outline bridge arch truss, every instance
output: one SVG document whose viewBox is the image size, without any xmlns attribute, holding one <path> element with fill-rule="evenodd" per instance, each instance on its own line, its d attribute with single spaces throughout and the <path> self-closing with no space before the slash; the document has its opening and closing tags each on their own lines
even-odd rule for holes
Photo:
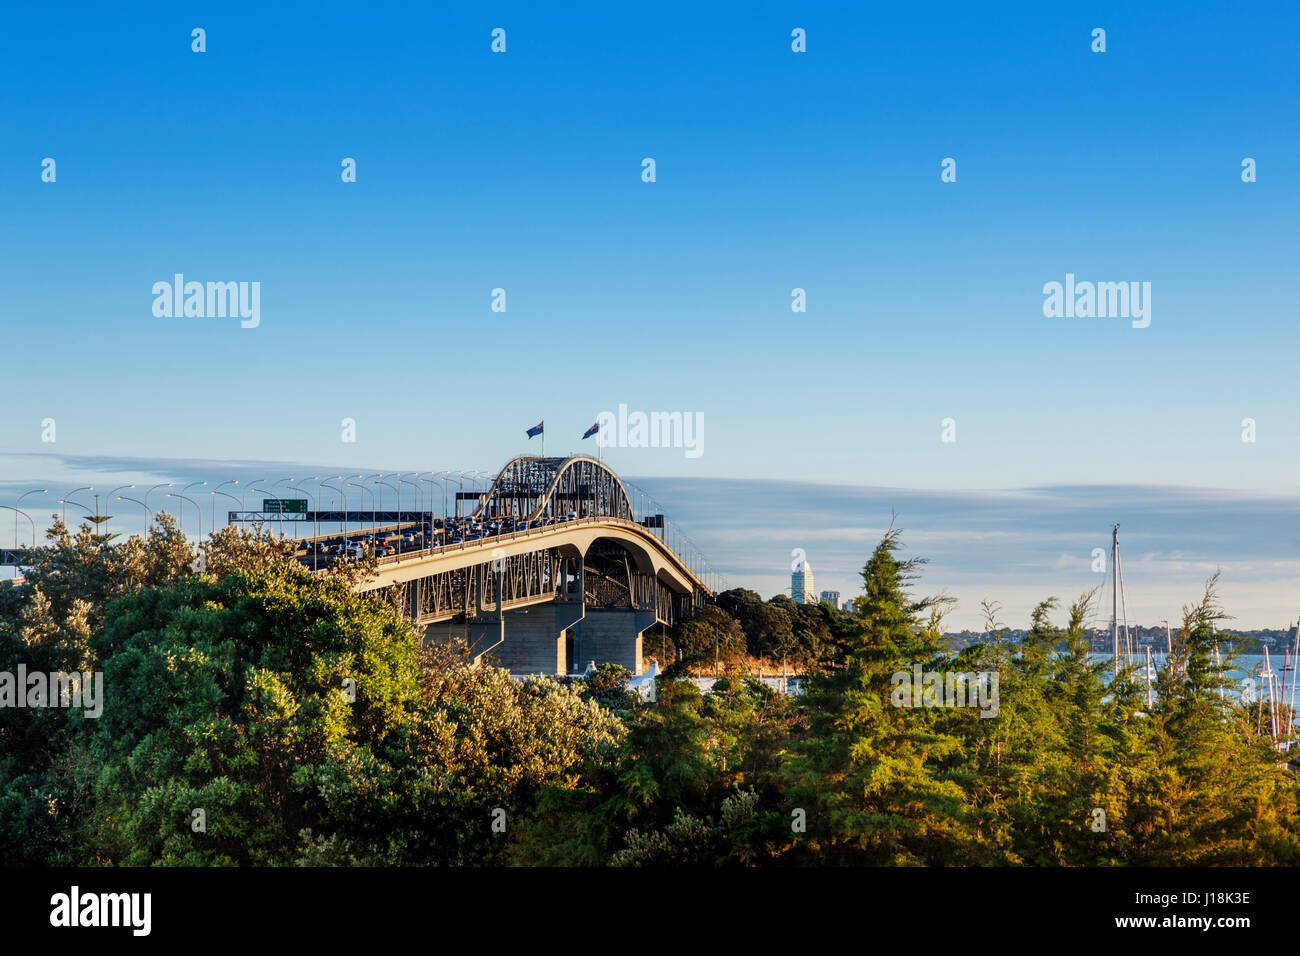
<svg viewBox="0 0 1300 956">
<path fill-rule="evenodd" d="M 503 468 L 473 515 L 478 519 L 513 519 L 534 521 L 544 517 L 563 519 L 572 512 L 580 518 L 610 518 L 635 521 L 631 499 L 624 484 L 612 470 L 596 459 L 584 456 L 564 458 L 548 458 L 525 456 L 514 459 Z"/>
</svg>

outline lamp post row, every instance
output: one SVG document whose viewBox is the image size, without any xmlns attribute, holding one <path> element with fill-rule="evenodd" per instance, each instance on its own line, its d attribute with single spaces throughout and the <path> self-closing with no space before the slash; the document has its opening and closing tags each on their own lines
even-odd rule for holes
<svg viewBox="0 0 1300 956">
<path fill-rule="evenodd" d="M 435 484 L 442 493 L 442 517 L 446 518 L 448 511 L 448 487 L 453 484 L 463 493 L 465 481 L 491 483 L 493 476 L 479 471 L 446 470 L 434 472 L 358 474 L 353 476 L 306 477 L 300 480 L 318 482 L 315 492 L 292 483 L 299 480 L 291 476 L 271 481 L 263 477 L 244 485 L 238 497 L 220 490 L 228 485 L 240 485 L 239 479 L 227 479 L 208 491 L 212 500 L 210 533 L 216 530 L 216 497 L 221 496 L 238 503 L 242 512 L 247 512 L 247 494 L 257 490 L 274 498 L 278 484 L 310 496 L 314 501 L 316 537 L 320 534 L 320 493 L 325 487 L 340 494 L 343 532 L 347 530 L 347 488 L 356 487 L 362 495 L 371 495 L 372 527 L 377 524 L 377 514 L 382 508 L 382 492 L 367 486 L 367 482 L 394 491 L 399 519 L 401 514 L 401 484 L 415 489 L 419 511 L 425 512 L 423 483 L 429 482 L 428 513 L 433 512 Z M 719 577 L 701 557 L 693 542 L 674 526 L 661 529 L 665 543 L 684 559 L 693 572 L 715 579 Z M 154 484 L 143 492 L 143 500 L 116 494 L 121 491 L 136 488 L 135 483 L 119 486 L 108 493 L 106 500 L 129 501 L 142 507 L 147 517 L 147 529 L 153 526 L 156 510 L 150 507 L 149 496 L 160 489 L 175 487 L 174 481 Z M 184 530 L 184 502 L 194 506 L 202 538 L 202 509 L 188 493 L 192 488 L 207 486 L 207 481 L 195 481 L 184 486 L 179 493 L 168 492 L 167 496 L 179 500 L 178 516 L 180 529 Z M 47 489 L 34 489 L 19 496 L 14 505 L 0 506 L 15 512 L 14 547 L 18 549 L 18 515 L 26 518 L 32 527 L 32 548 L 36 541 L 35 520 L 19 506 L 30 495 L 49 493 Z M 93 485 L 74 489 L 58 499 L 65 524 L 68 503 L 83 509 L 94 519 L 100 516 L 85 505 L 72 499 L 72 495 L 95 490 Z M 639 510 L 642 518 L 651 513 L 663 513 L 657 502 L 640 488 L 629 484 L 638 497 Z M 379 480 L 386 477 L 396 479 L 397 484 Z M 279 520 L 279 530 L 283 533 L 283 516 Z M 266 489 L 255 488 L 258 484 L 267 485 Z M 456 509 L 458 514 L 460 500 L 458 496 Z M 341 483 L 332 486 L 330 480 Z"/>
</svg>

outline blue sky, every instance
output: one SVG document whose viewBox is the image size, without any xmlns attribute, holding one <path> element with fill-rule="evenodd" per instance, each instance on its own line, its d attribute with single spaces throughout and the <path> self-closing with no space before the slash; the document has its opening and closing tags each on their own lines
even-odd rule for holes
<svg viewBox="0 0 1300 956">
<path fill-rule="evenodd" d="M 579 449 L 579 434 L 604 409 L 676 410 L 704 415 L 704 455 L 689 460 L 678 450 L 610 449 L 620 472 L 669 479 L 762 479 L 950 493 L 1119 484 L 1285 496 L 1300 462 L 1292 352 L 1297 344 L 1297 10 L 1293 5 L 1075 4 L 903 8 L 841 4 L 533 8 L 523 4 L 470 8 L 225 4 L 17 7 L 0 40 L 0 204 L 5 209 L 0 287 L 6 413 L 0 421 L 0 452 L 32 455 L 328 462 L 359 469 L 495 468 L 529 447 L 522 429 L 545 417 L 551 453 Z M 1125 319 L 1045 319 L 1042 286 L 1070 274 L 1096 281 L 1150 281 L 1152 325 L 1134 330 Z M 153 316 L 151 285 L 180 271 L 193 280 L 261 282 L 261 322 Z M 507 53 L 490 53 L 492 28 L 507 29 Z M 340 182 L 342 158 L 357 159 L 358 182 Z M 957 183 L 939 182 L 944 157 L 957 159 Z M 192 28 L 207 30 L 207 53 L 190 52 Z M 807 290 L 807 313 L 790 312 L 792 288 Z M 957 442 L 940 442 L 940 420 L 956 419 Z M 1242 158 L 1257 160 L 1258 182 L 1241 182 Z M 790 51 L 793 28 L 806 29 L 808 53 Z M 1093 28 L 1107 29 L 1107 52 L 1090 51 Z M 42 158 L 57 160 L 57 182 L 41 182 Z M 57 443 L 41 443 L 43 418 L 57 421 Z M 356 420 L 356 443 L 340 442 L 342 418 Z M 656 159 L 657 182 L 641 182 L 642 158 Z M 489 310 L 495 287 L 507 290 L 507 312 Z M 1257 442 L 1240 441 L 1245 417 L 1257 421 Z"/>
</svg>

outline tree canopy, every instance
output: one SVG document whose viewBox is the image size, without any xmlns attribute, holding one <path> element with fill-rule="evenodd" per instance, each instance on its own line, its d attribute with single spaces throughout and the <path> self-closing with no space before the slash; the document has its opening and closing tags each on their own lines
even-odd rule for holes
<svg viewBox="0 0 1300 956">
<path fill-rule="evenodd" d="M 93 671 L 104 675 L 104 707 L 98 718 L 69 707 L 0 708 L 0 826 L 5 864 L 321 865 L 548 864 L 593 866 L 1290 864 L 1300 861 L 1300 787 L 1267 732 L 1272 715 L 1228 686 L 1215 635 L 1224 618 L 1214 578 L 1185 610 L 1170 660 L 1148 699 L 1145 681 L 1090 656 L 1085 626 L 1097 595 L 1087 592 L 1065 607 L 1049 597 L 1034 609 L 1023 641 L 1009 641 L 996 603 L 985 604 L 989 640 L 956 651 L 941 636 L 947 597 L 914 593 L 922 561 L 904 555 L 901 533 L 889 531 L 864 563 L 854 613 L 732 590 L 662 636 L 666 672 L 652 701 L 627 690 L 628 672 L 605 664 L 588 677 L 516 679 L 452 644 L 429 647 L 391 607 L 351 586 L 365 567 L 317 575 L 286 559 L 286 544 L 265 532 L 222 529 L 194 550 L 164 514 L 147 536 L 112 541 L 87 524 L 74 532 L 55 520 L 44 546 L 30 551 L 22 583 L 0 585 L 0 671 Z M 990 677 L 978 706 L 922 697 L 912 675 Z M 805 676 L 805 692 L 789 697 L 746 675 L 752 661 L 787 661 Z M 715 659 L 727 664 L 701 686 L 684 678 L 693 668 L 713 673 Z"/>
</svg>

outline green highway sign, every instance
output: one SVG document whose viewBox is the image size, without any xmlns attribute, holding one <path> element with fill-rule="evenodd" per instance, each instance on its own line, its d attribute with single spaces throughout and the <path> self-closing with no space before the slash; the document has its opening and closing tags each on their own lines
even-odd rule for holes
<svg viewBox="0 0 1300 956">
<path fill-rule="evenodd" d="M 308 499 L 263 499 L 263 513 L 298 514 L 306 514 L 308 509 Z"/>
</svg>

